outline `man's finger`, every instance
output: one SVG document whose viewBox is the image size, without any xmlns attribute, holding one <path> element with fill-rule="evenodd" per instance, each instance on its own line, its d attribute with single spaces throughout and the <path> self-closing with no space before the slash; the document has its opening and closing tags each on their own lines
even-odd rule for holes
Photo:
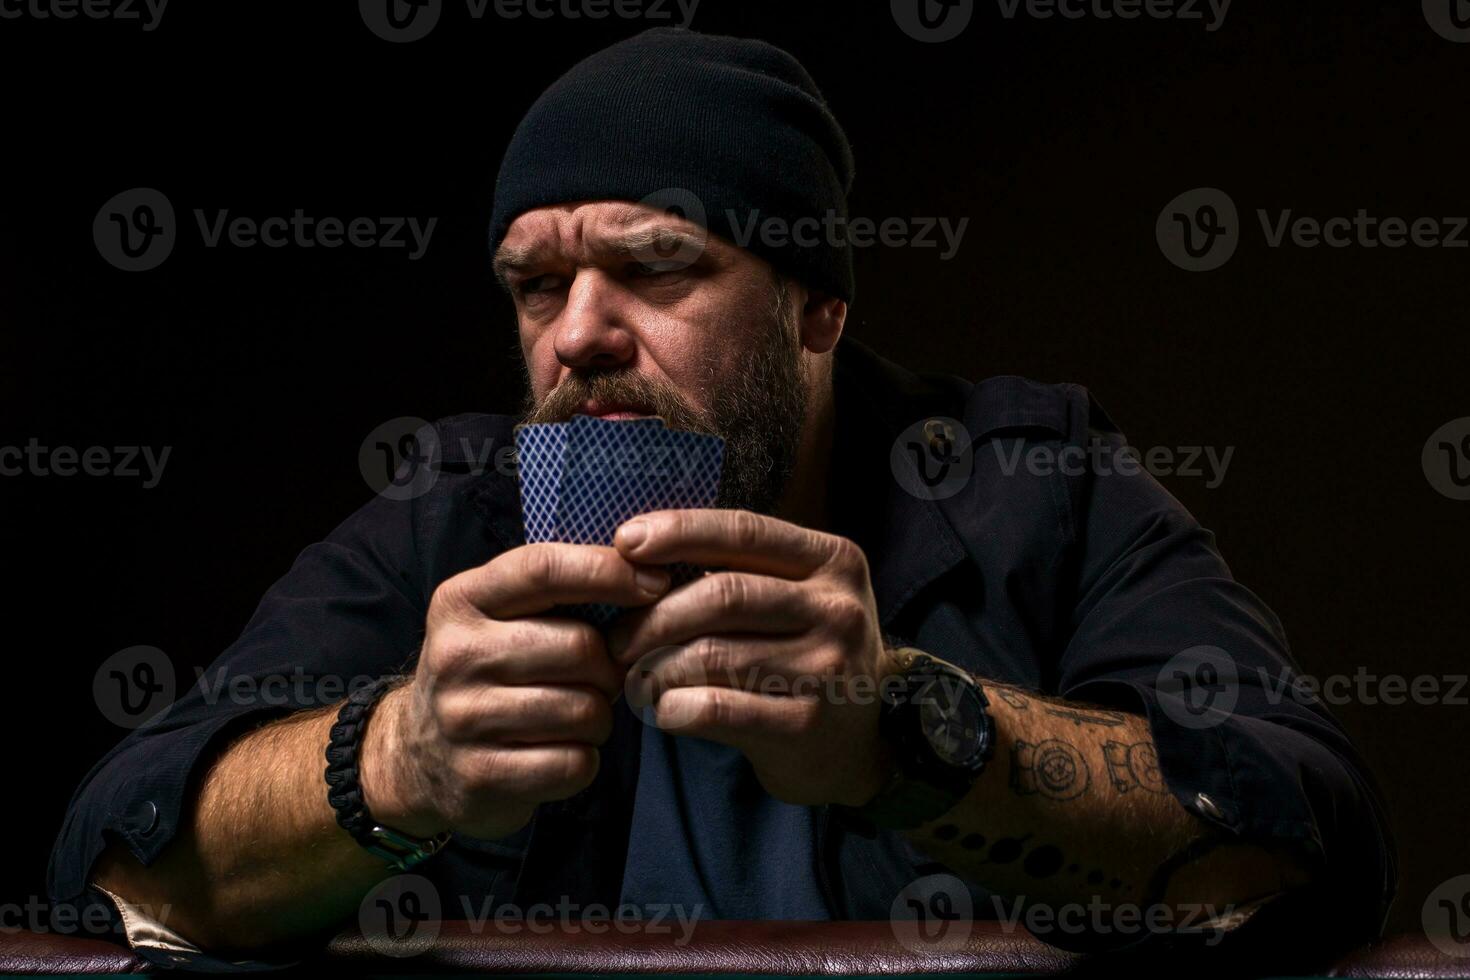
<svg viewBox="0 0 1470 980">
<path fill-rule="evenodd" d="M 452 727 L 450 737 L 457 742 L 493 742 L 516 745 L 571 742 L 600 745 L 610 736 L 614 724 L 608 697 L 600 691 L 580 686 L 545 686 L 517 685 L 485 689 L 468 688 L 448 696 L 438 709 Z"/>
<path fill-rule="evenodd" d="M 624 670 L 610 659 L 602 634 L 593 625 L 573 619 L 543 616 L 506 621 L 482 620 L 467 627 L 478 640 L 472 641 L 485 652 L 466 657 L 446 671 L 470 680 L 480 680 L 502 685 L 559 685 L 584 684 L 597 688 L 611 698 L 621 692 Z"/>
<path fill-rule="evenodd" d="M 716 634 L 701 637 L 689 644 L 657 648 L 639 658 L 628 671 L 624 684 L 632 704 L 652 704 L 664 692 L 677 687 L 716 686 L 787 696 L 799 690 L 814 693 L 818 674 L 804 669 L 803 655 L 810 646 L 801 640 L 745 634 Z"/>
<path fill-rule="evenodd" d="M 638 566 L 625 559 L 612 547 L 558 543 L 535 543 L 512 549 L 482 566 L 450 579 L 457 596 L 486 615 L 501 619 L 533 615 L 562 604 L 603 603 L 621 606 L 640 606 L 654 601 L 668 589 L 669 577 L 662 569 Z"/>
<path fill-rule="evenodd" d="M 816 707 L 811 699 L 764 695 L 723 687 L 706 686 L 678 688 L 662 693 L 654 707 L 654 721 L 658 728 L 678 734 L 708 739 L 747 751 L 769 745 L 774 741 L 788 741 L 802 736 L 810 723 L 810 714 Z"/>
<path fill-rule="evenodd" d="M 803 632 L 821 620 L 821 611 L 815 604 L 809 590 L 783 579 L 737 572 L 713 573 L 679 587 L 655 605 L 622 618 L 608 630 L 607 650 L 617 663 L 628 664 L 649 651 L 661 647 L 682 644 L 698 636 L 715 633 L 755 633 L 770 634 Z"/>
<path fill-rule="evenodd" d="M 833 558 L 835 538 L 779 519 L 739 509 L 687 509 L 650 512 L 627 521 L 615 532 L 614 547 L 630 561 L 654 564 L 681 562 L 737 569 L 788 578 L 805 578 Z"/>
</svg>

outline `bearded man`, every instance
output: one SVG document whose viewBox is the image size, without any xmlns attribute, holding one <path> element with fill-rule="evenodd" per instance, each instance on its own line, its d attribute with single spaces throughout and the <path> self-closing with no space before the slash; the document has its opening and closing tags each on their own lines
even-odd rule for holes
<svg viewBox="0 0 1470 980">
<path fill-rule="evenodd" d="M 513 135 L 497 181 L 490 240 L 493 271 L 514 302 L 530 400 L 521 418 L 466 414 L 436 424 L 432 484 L 419 495 L 381 495 L 300 556 L 210 672 L 253 681 L 305 673 L 303 704 L 208 698 L 199 687 L 117 746 L 79 788 L 56 847 L 49 881 L 56 902 L 104 901 L 120 915 L 131 943 L 163 965 L 248 966 L 354 920 L 362 899 L 399 869 L 429 880 L 447 917 L 464 910 L 680 908 L 709 919 L 800 919 L 987 916 L 1009 906 L 1163 910 L 1144 935 L 1093 915 L 1040 937 L 1075 949 L 1182 940 L 1191 907 L 1217 938 L 1252 920 L 1319 921 L 1353 942 L 1378 933 L 1395 884 L 1395 849 L 1370 773 L 1322 705 L 1266 686 L 1296 671 L 1277 617 L 1231 575 L 1208 533 L 1128 455 L 1121 435 L 1083 388 L 1002 377 L 977 382 L 909 373 L 844 335 L 854 291 L 846 202 L 855 167 L 847 139 L 809 75 L 791 55 L 764 43 L 658 28 L 582 61 L 542 94 Z M 648 512 L 621 525 L 611 546 L 526 541 L 515 474 L 478 468 L 469 447 L 510 445 L 516 423 L 563 423 L 575 417 L 646 418 L 725 439 L 724 475 L 716 507 Z M 587 602 L 626 610 L 605 629 L 565 613 Z M 377 677 L 345 699 L 326 679 Z M 705 573 L 677 583 L 668 570 L 683 563 Z"/>
</svg>

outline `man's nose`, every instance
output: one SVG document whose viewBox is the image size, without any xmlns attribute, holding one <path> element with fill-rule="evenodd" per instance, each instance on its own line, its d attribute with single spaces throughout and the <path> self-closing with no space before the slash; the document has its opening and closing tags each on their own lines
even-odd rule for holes
<svg viewBox="0 0 1470 980">
<path fill-rule="evenodd" d="M 567 302 L 557 327 L 554 348 L 560 363 L 572 369 L 606 369 L 626 365 L 633 360 L 636 350 L 636 341 L 626 317 L 629 299 L 624 291 L 599 270 L 578 270 L 568 290 Z"/>
</svg>

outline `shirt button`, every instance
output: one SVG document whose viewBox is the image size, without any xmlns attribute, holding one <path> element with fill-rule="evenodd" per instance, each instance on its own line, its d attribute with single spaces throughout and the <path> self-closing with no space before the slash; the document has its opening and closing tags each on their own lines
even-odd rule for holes
<svg viewBox="0 0 1470 980">
<path fill-rule="evenodd" d="M 955 438 L 952 426 L 942 420 L 932 419 L 925 422 L 924 430 L 927 437 L 931 454 L 937 459 L 950 459 L 953 455 Z"/>
<path fill-rule="evenodd" d="M 135 826 L 138 833 L 145 836 L 152 833 L 158 822 L 158 809 L 155 803 L 151 801 L 143 801 L 135 810 Z"/>
<path fill-rule="evenodd" d="M 1223 819 L 1223 814 L 1221 810 L 1214 800 L 1208 794 L 1201 792 L 1196 795 L 1195 800 L 1195 804 L 1197 808 L 1202 814 L 1215 820 L 1219 820 Z"/>
</svg>

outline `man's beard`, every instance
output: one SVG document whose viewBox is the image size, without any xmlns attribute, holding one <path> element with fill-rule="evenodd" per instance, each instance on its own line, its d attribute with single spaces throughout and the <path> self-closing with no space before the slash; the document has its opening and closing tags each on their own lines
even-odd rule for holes
<svg viewBox="0 0 1470 980">
<path fill-rule="evenodd" d="M 644 405 L 671 428 L 717 435 L 725 440 L 722 476 L 716 506 L 771 514 L 784 493 L 794 467 L 807 412 L 807 393 L 801 369 L 798 329 L 794 312 L 787 309 L 785 283 L 777 283 L 772 310 L 763 312 L 751 349 L 733 377 L 716 378 L 712 357 L 706 366 L 704 382 L 711 408 L 707 414 L 694 409 L 674 388 L 629 370 L 573 372 L 538 404 L 529 394 L 522 413 L 527 424 L 568 421 L 589 400 L 603 403 Z"/>
</svg>

